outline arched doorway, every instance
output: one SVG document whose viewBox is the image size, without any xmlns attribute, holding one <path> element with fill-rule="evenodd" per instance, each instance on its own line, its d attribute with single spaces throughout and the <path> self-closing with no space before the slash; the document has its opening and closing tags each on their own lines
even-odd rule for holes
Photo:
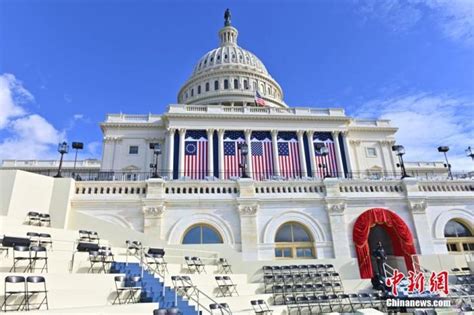
<svg viewBox="0 0 474 315">
<path fill-rule="evenodd" d="M 315 258 L 314 241 L 306 227 L 299 223 L 295 222 L 287 222 L 280 226 L 277 231 L 275 237 L 275 258 L 288 259 Z"/>
<path fill-rule="evenodd" d="M 412 260 L 411 255 L 415 254 L 416 252 L 413 242 L 412 234 L 405 222 L 395 213 L 386 209 L 379 208 L 375 208 L 366 211 L 359 216 L 354 224 L 353 233 L 353 240 L 355 244 L 361 278 L 372 278 L 373 274 L 373 270 L 371 256 L 370 242 L 376 243 L 378 237 L 390 238 L 391 244 L 389 244 L 391 250 L 395 256 L 403 256 L 408 270 L 412 270 Z M 373 238 L 369 241 L 371 231 Z"/>
</svg>

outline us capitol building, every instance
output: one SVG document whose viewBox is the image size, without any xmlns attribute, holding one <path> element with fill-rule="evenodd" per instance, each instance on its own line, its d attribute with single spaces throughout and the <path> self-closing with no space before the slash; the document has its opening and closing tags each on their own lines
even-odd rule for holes
<svg viewBox="0 0 474 315">
<path fill-rule="evenodd" d="M 170 104 L 165 113 L 144 115 L 126 114 L 109 114 L 100 125 L 103 135 L 103 152 L 100 170 L 88 176 L 86 171 L 77 181 L 70 178 L 55 179 L 18 171 L 3 171 L 2 178 L 12 185 L 2 209 L 4 215 L 24 217 L 26 209 L 38 209 L 57 213 L 52 223 L 58 227 L 79 226 L 78 222 L 90 222 L 93 218 L 110 229 L 130 229 L 169 246 L 185 244 L 220 244 L 239 254 L 245 261 L 265 261 L 279 259 L 333 259 L 341 266 L 354 266 L 362 278 L 370 278 L 373 274 L 371 254 L 377 241 L 382 241 L 389 256 L 388 264 L 403 270 L 410 269 L 415 256 L 428 268 L 433 262 L 430 257 L 443 257 L 448 265 L 474 251 L 474 182 L 470 179 L 447 180 L 444 167 L 434 163 L 404 163 L 411 176 L 402 179 L 399 157 L 393 149 L 397 129 L 387 120 L 371 120 L 348 117 L 342 108 L 320 108 L 292 107 L 285 103 L 283 90 L 258 57 L 238 45 L 239 33 L 227 16 L 224 27 L 218 32 L 219 46 L 200 57 L 189 78 L 178 91 L 177 104 Z M 17 199 L 16 191 L 29 190 L 43 182 L 49 182 L 33 192 L 37 198 L 48 196 L 46 201 Z M 434 172 L 438 177 L 416 176 L 417 172 Z"/>
</svg>

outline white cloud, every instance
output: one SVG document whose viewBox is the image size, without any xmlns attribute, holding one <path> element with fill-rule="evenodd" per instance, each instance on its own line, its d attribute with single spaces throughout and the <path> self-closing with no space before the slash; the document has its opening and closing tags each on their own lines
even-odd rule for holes
<svg viewBox="0 0 474 315">
<path fill-rule="evenodd" d="M 406 159 L 412 161 L 443 161 L 443 156 L 436 150 L 439 145 L 447 145 L 451 148 L 448 156 L 454 170 L 474 170 L 474 163 L 465 156 L 464 150 L 469 146 L 474 147 L 474 100 L 445 94 L 437 95 L 426 93 L 415 93 L 390 98 L 373 100 L 365 103 L 356 111 L 356 116 L 390 119 L 393 126 L 399 127 L 396 137 L 398 143 L 404 145 L 407 151 Z"/>
<path fill-rule="evenodd" d="M 7 159 L 45 159 L 58 158 L 55 150 L 58 142 L 66 138 L 65 132 L 59 131 L 50 123 L 40 115 L 28 113 L 25 106 L 35 101 L 32 94 L 23 86 L 21 81 L 17 80 L 13 74 L 2 74 L 0 77 L 0 131 L 4 131 L 5 137 L 0 140 L 0 160 Z"/>
<path fill-rule="evenodd" d="M 102 145 L 102 143 L 98 141 L 93 141 L 95 142 L 91 142 L 86 145 L 86 152 L 87 152 L 89 157 L 93 158 L 97 158 L 99 159 L 101 158 L 100 154 L 100 150 Z"/>
<path fill-rule="evenodd" d="M 356 2 L 360 4 L 359 11 L 366 19 L 373 19 L 379 21 L 388 27 L 393 31 L 406 31 L 413 28 L 424 18 L 431 19 L 436 23 L 443 35 L 452 40 L 472 44 L 474 43 L 474 2 L 471 0 L 387 0 L 383 1 L 377 0 L 360 0 Z"/>
</svg>

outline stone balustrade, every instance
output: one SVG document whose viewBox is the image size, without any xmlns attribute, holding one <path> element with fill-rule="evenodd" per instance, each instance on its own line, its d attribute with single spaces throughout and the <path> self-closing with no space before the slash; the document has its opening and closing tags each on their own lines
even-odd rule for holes
<svg viewBox="0 0 474 315">
<path fill-rule="evenodd" d="M 130 182 L 130 181 L 115 182 L 107 181 L 81 181 L 76 183 L 76 187 L 75 191 L 76 195 L 138 195 L 142 197 L 146 195 L 147 191 L 147 183 L 144 181 L 139 182 L 135 181 Z"/>
</svg>

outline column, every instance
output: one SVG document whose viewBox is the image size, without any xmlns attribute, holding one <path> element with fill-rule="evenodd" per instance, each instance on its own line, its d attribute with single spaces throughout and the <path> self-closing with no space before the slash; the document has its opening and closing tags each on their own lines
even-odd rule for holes
<svg viewBox="0 0 474 315">
<path fill-rule="evenodd" d="M 314 177 L 316 176 L 317 172 L 317 167 L 315 157 L 314 143 L 313 142 L 314 131 L 307 131 L 307 136 L 310 156 L 310 160 L 312 172 L 311 176 Z"/>
<path fill-rule="evenodd" d="M 338 173 L 337 177 L 345 178 L 344 177 L 344 169 L 342 161 L 342 157 L 339 140 L 339 133 L 338 131 L 334 131 L 333 133 L 332 131 L 332 135 L 336 150 L 336 160 L 338 169 Z"/>
<path fill-rule="evenodd" d="M 271 131 L 272 141 L 273 157 L 274 171 L 274 175 L 276 176 L 280 176 L 279 156 L 278 151 L 278 145 L 277 140 L 278 130 L 273 130 Z"/>
<path fill-rule="evenodd" d="M 334 258 L 338 259 L 341 258 L 346 259 L 351 257 L 350 249 L 349 244 L 349 237 L 350 233 L 348 230 L 348 226 L 346 221 L 345 214 L 346 204 L 342 202 L 340 203 L 332 204 L 328 204 L 327 208 L 331 232 L 334 254 Z"/>
<path fill-rule="evenodd" d="M 219 129 L 218 132 L 218 157 L 219 173 L 219 177 L 220 179 L 224 179 L 225 178 L 224 161 L 224 144 L 223 142 L 225 129 Z"/>
<path fill-rule="evenodd" d="M 242 257 L 244 261 L 254 261 L 258 259 L 258 234 L 257 213 L 259 208 L 258 204 L 251 204 L 247 205 L 238 205 L 238 209 L 240 216 L 241 239 L 242 253 Z"/>
<path fill-rule="evenodd" d="M 252 130 L 248 129 L 247 128 L 244 132 L 245 136 L 245 141 L 248 146 L 247 165 L 247 172 L 249 177 L 252 178 L 253 178 L 253 168 L 252 161 L 251 142 L 251 138 Z"/>
<path fill-rule="evenodd" d="M 307 171 L 305 155 L 304 144 L 303 136 L 304 132 L 303 130 L 298 130 L 297 133 L 298 140 L 299 154 L 301 170 L 301 177 L 306 177 L 308 176 Z"/>
<path fill-rule="evenodd" d="M 208 147 L 208 153 L 207 151 L 208 157 L 208 176 L 213 177 L 214 175 L 214 153 L 213 155 L 214 150 L 213 145 L 213 141 L 214 129 L 210 128 L 212 129 L 207 129 Z"/>
<path fill-rule="evenodd" d="M 174 138 L 176 129 L 172 128 L 169 128 L 167 132 L 167 151 L 168 149 L 167 168 L 166 172 L 171 180 L 173 177 L 173 171 L 174 151 Z"/>
<path fill-rule="evenodd" d="M 185 141 L 186 129 L 184 128 L 182 128 L 180 129 L 179 130 L 179 174 L 178 178 L 180 178 L 184 176 L 184 170 L 185 146 Z"/>
<path fill-rule="evenodd" d="M 348 140 L 348 133 L 347 131 L 343 131 L 342 134 L 343 141 L 345 153 L 347 167 L 349 175 L 348 177 L 352 177 L 350 173 L 354 171 L 353 167 L 353 163 L 351 158 L 349 141 Z"/>
</svg>

